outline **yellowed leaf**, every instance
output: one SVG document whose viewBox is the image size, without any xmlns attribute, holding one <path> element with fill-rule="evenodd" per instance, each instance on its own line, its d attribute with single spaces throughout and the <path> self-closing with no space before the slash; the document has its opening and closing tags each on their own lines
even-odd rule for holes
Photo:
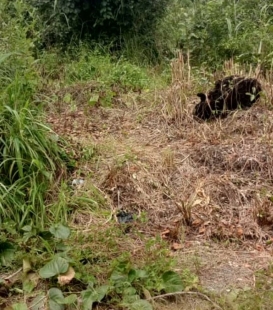
<svg viewBox="0 0 273 310">
<path fill-rule="evenodd" d="M 31 270 L 31 264 L 29 260 L 27 259 L 23 259 L 23 273 L 26 274 Z"/>
<path fill-rule="evenodd" d="M 161 236 L 162 238 L 166 238 L 166 234 L 167 236 L 170 232 L 170 229 L 166 229 L 165 231 L 161 232 Z"/>
<path fill-rule="evenodd" d="M 174 242 L 171 247 L 172 250 L 178 250 L 183 248 L 182 244 L 175 242 Z"/>
<path fill-rule="evenodd" d="M 152 297 L 150 293 L 147 289 L 143 288 L 142 290 L 144 295 L 147 300 L 151 299 Z"/>
<path fill-rule="evenodd" d="M 58 282 L 60 285 L 64 285 L 70 283 L 70 281 L 74 278 L 75 274 L 75 273 L 74 269 L 70 266 L 67 272 L 63 274 L 60 274 L 58 277 Z"/>
<path fill-rule="evenodd" d="M 203 222 L 203 220 L 199 219 L 195 219 L 194 221 L 193 219 L 192 225 L 195 226 L 200 226 Z"/>
<path fill-rule="evenodd" d="M 201 204 L 202 200 L 203 199 L 198 199 L 194 201 L 192 205 L 193 208 L 195 206 Z"/>
<path fill-rule="evenodd" d="M 243 229 L 240 227 L 238 228 L 237 229 L 237 233 L 236 231 L 237 237 L 241 237 L 244 233 Z"/>
</svg>

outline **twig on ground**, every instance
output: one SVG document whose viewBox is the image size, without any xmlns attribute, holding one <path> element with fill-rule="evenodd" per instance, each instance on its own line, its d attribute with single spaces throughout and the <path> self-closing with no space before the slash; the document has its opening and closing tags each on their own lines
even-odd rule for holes
<svg viewBox="0 0 273 310">
<path fill-rule="evenodd" d="M 29 305 L 29 309 L 31 309 L 35 307 L 41 303 L 39 302 L 41 302 L 47 298 L 46 296 L 42 296 L 37 302 L 30 306 Z"/>
<path fill-rule="evenodd" d="M 5 280 L 9 280 L 10 279 L 22 271 L 23 268 L 21 268 L 14 273 L 3 279 Z"/>
</svg>

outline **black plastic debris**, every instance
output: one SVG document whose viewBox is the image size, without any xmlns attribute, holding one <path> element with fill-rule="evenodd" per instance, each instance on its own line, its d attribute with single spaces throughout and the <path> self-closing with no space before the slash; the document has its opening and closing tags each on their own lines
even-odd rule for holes
<svg viewBox="0 0 273 310">
<path fill-rule="evenodd" d="M 116 216 L 117 216 L 117 219 L 119 223 L 128 223 L 133 222 L 134 218 L 133 219 L 133 214 L 129 212 L 122 210 L 118 212 Z"/>
</svg>

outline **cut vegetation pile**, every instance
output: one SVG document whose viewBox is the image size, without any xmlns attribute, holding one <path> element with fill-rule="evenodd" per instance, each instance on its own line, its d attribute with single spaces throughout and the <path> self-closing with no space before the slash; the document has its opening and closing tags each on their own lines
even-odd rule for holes
<svg viewBox="0 0 273 310">
<path fill-rule="evenodd" d="M 58 113 L 49 113 L 48 119 L 59 134 L 71 137 L 76 141 L 93 145 L 96 150 L 98 159 L 93 165 L 90 161 L 85 169 L 92 175 L 91 180 L 109 199 L 114 213 L 121 209 L 125 209 L 137 215 L 143 211 L 147 212 L 148 222 L 144 227 L 147 232 L 156 231 L 176 241 L 187 237 L 212 238 L 219 240 L 232 240 L 241 244 L 258 244 L 262 246 L 270 246 L 273 235 L 272 191 L 272 147 L 271 143 L 273 124 L 272 112 L 264 99 L 247 111 L 238 110 L 224 120 L 207 123 L 199 123 L 193 120 L 192 113 L 194 99 L 180 96 L 188 92 L 189 78 L 186 72 L 185 84 L 176 80 L 169 90 L 156 94 L 152 103 L 145 94 L 138 94 L 126 97 L 125 108 L 114 104 L 114 108 L 90 107 L 87 103 L 78 105 L 76 100 L 74 111 L 68 113 L 64 103 Z M 265 93 L 271 93 L 264 82 Z M 130 100 L 139 103 L 131 105 Z M 177 78 L 177 67 L 174 71 Z"/>
<path fill-rule="evenodd" d="M 59 134 L 69 139 L 76 149 L 91 150 L 92 156 L 89 160 L 79 160 L 79 164 L 72 177 L 84 177 L 89 184 L 93 184 L 106 199 L 103 209 L 106 216 L 87 215 L 86 211 L 76 210 L 71 225 L 78 230 L 93 231 L 97 229 L 105 232 L 112 221 L 118 222 L 118 216 L 121 211 L 133 216 L 133 221 L 127 224 L 123 231 L 131 242 L 116 237 L 119 250 L 131 252 L 133 261 L 140 262 L 144 258 L 142 251 L 149 239 L 158 235 L 169 243 L 169 247 L 178 254 L 173 254 L 178 260 L 178 270 L 183 271 L 186 266 L 196 273 L 204 287 L 211 291 L 222 291 L 230 287 L 240 288 L 253 287 L 257 284 L 253 273 L 268 266 L 273 240 L 272 149 L 273 113 L 268 103 L 271 97 L 271 88 L 266 80 L 262 81 L 264 92 L 260 101 L 247 111 L 237 110 L 224 119 L 210 122 L 195 122 L 192 113 L 195 102 L 192 92 L 192 87 L 200 87 L 190 75 L 184 63 L 181 67 L 181 58 L 173 64 L 173 82 L 169 88 L 161 91 L 136 93 L 117 93 L 118 101 L 114 100 L 111 108 L 101 106 L 98 99 L 95 105 L 88 103 L 88 99 L 96 89 L 84 83 L 82 88 L 89 91 L 88 95 L 81 97 L 81 86 L 77 90 L 77 96 L 73 95 L 74 104 L 72 109 L 63 99 L 68 93 L 75 94 L 74 89 L 66 88 L 63 94 L 57 91 L 58 103 L 51 106 L 48 112 L 48 121 Z M 86 191 L 87 185 L 73 195 L 80 195 Z M 188 286 L 195 288 L 194 279 Z M 229 248 L 225 248 L 224 244 L 229 244 Z M 138 238 L 139 233 L 145 238 Z M 179 75 L 179 70 L 185 72 Z M 204 73 L 204 79 L 209 80 Z"/>
</svg>

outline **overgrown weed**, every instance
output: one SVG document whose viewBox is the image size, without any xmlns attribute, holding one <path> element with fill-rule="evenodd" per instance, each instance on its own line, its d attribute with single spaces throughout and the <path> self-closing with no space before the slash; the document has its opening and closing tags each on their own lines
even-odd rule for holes
<svg viewBox="0 0 273 310">
<path fill-rule="evenodd" d="M 2 134 L 1 141 L 1 157 L 2 161 L 0 167 L 2 178 L 2 188 L 6 188 L 8 195 L 12 195 L 12 199 L 16 202 L 15 206 L 9 203 L 7 197 L 2 199 L 2 210 L 6 210 L 1 215 L 2 222 L 8 219 L 13 220 L 18 223 L 20 228 L 27 221 L 33 221 L 44 226 L 46 219 L 46 212 L 44 202 L 45 196 L 54 179 L 58 175 L 59 179 L 65 172 L 65 168 L 60 157 L 60 149 L 57 145 L 56 136 L 52 131 L 39 120 L 36 113 L 32 111 L 28 105 L 15 109 L 11 108 L 10 106 L 4 105 L 1 110 L 1 130 Z"/>
</svg>

